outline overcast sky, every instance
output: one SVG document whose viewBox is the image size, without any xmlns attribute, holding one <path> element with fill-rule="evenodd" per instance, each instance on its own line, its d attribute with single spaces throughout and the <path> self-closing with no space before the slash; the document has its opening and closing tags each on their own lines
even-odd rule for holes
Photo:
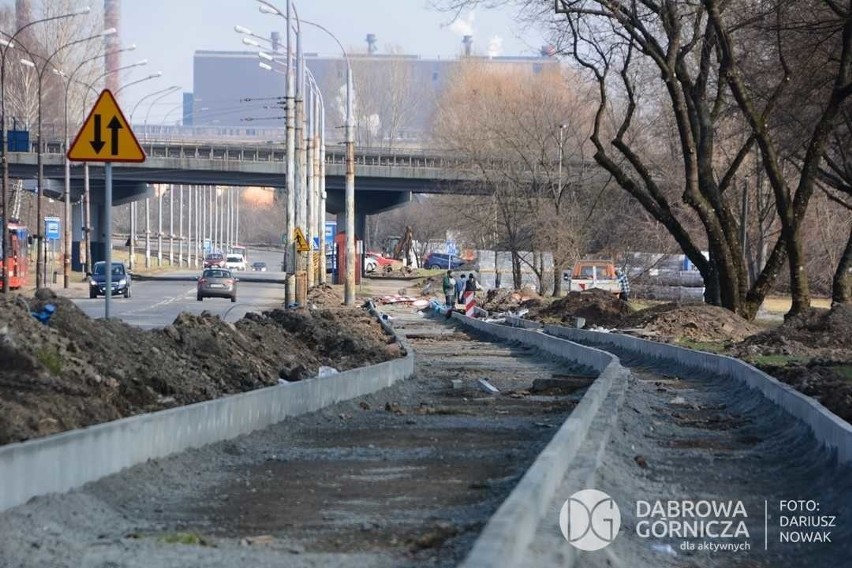
<svg viewBox="0 0 852 568">
<path fill-rule="evenodd" d="M 376 34 L 380 53 L 390 46 L 398 46 L 402 52 L 429 57 L 455 57 L 462 51 L 462 35 L 474 35 L 474 50 L 480 54 L 526 55 L 536 54 L 542 42 L 540 33 L 515 22 L 515 10 L 506 8 L 497 10 L 478 9 L 474 12 L 465 12 L 457 22 L 450 22 L 451 15 L 431 9 L 427 0 L 296 0 L 294 4 L 302 18 L 322 24 L 338 37 L 345 48 L 365 51 L 367 32 Z M 267 38 L 272 30 L 284 32 L 283 19 L 277 16 L 260 13 L 256 0 L 121 0 L 121 32 L 123 45 L 137 44 L 137 51 L 123 54 L 122 65 L 148 58 L 149 64 L 122 78 L 125 83 L 140 78 L 159 70 L 163 71 L 163 77 L 133 86 L 122 92 L 121 106 L 132 107 L 138 99 L 154 91 L 176 84 L 184 91 L 191 91 L 193 54 L 197 50 L 246 50 L 234 28 L 237 23 Z M 318 30 L 306 26 L 303 47 L 304 51 L 330 55 L 340 53 L 335 43 Z M 180 118 L 180 95 L 176 94 L 158 102 L 150 111 L 151 123 L 166 117 L 170 124 Z M 284 11 L 284 0 L 272 0 Z M 149 98 L 140 106 L 148 113 Z"/>
</svg>

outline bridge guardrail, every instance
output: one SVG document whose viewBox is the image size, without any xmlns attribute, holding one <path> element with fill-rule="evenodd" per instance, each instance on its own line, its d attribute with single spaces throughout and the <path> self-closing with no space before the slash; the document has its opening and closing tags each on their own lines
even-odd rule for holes
<svg viewBox="0 0 852 568">
<path fill-rule="evenodd" d="M 286 148 L 280 144 L 230 144 L 144 141 L 140 143 L 147 156 L 154 158 L 183 159 L 198 159 L 257 162 L 284 162 L 286 158 Z M 465 161 L 455 156 L 424 149 L 400 149 L 358 148 L 355 157 L 356 166 L 421 168 L 446 170 L 464 167 Z M 345 152 L 343 146 L 332 146 L 326 148 L 326 165 L 343 165 L 345 161 Z M 64 154 L 65 148 L 63 142 L 46 142 L 44 150 L 46 154 Z M 37 153 L 36 145 L 32 144 L 30 153 Z"/>
</svg>

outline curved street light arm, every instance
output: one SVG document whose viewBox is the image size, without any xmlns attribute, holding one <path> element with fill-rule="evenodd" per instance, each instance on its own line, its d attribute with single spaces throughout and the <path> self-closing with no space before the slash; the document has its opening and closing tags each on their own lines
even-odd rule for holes
<svg viewBox="0 0 852 568">
<path fill-rule="evenodd" d="M 135 85 L 142 82 L 153 79 L 158 78 L 162 75 L 162 71 L 158 71 L 158 72 L 141 79 L 123 85 L 117 89 L 113 94 L 117 96 L 122 90 L 130 86 Z"/>
<path fill-rule="evenodd" d="M 131 123 L 136 110 L 141 104 L 143 102 L 149 98 L 155 96 L 165 93 L 169 94 L 181 88 L 177 85 L 173 85 L 164 89 L 158 90 L 148 94 L 139 99 L 131 111 L 128 117 Z"/>
<path fill-rule="evenodd" d="M 180 86 L 174 85 L 160 92 L 159 96 L 157 96 L 152 100 L 145 117 L 144 125 L 147 133 L 147 128 L 148 120 L 150 113 L 154 106 L 159 100 L 168 96 L 180 89 Z"/>
</svg>

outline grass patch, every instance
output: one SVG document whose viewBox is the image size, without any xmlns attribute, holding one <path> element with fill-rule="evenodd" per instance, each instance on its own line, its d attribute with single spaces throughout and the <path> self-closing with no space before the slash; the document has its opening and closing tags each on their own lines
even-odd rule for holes
<svg viewBox="0 0 852 568">
<path fill-rule="evenodd" d="M 764 300 L 762 307 L 768 313 L 781 315 L 785 314 L 789 311 L 792 302 L 790 296 L 767 296 Z M 811 298 L 811 306 L 815 308 L 830 308 L 831 304 L 830 298 Z"/>
<path fill-rule="evenodd" d="M 834 366 L 834 370 L 839 377 L 844 380 L 852 382 L 852 365 L 840 365 L 835 367 Z"/>
<path fill-rule="evenodd" d="M 48 370 L 53 376 L 60 376 L 62 369 L 62 362 L 61 357 L 57 350 L 46 347 L 41 347 L 35 354 L 36 358 L 42 366 Z"/>
<path fill-rule="evenodd" d="M 772 354 L 768 355 L 756 355 L 750 358 L 748 361 L 757 366 L 770 366 L 783 367 L 793 363 L 801 363 L 805 362 L 809 359 L 801 356 L 789 355 Z"/>
<path fill-rule="evenodd" d="M 211 542 L 196 533 L 192 533 L 178 532 L 160 537 L 159 541 L 169 544 L 193 545 L 200 546 L 209 546 Z"/>
</svg>

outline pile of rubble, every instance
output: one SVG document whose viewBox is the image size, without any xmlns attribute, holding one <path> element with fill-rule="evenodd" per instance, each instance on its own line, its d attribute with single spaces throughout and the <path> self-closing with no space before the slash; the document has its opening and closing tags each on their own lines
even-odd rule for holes
<svg viewBox="0 0 852 568">
<path fill-rule="evenodd" d="M 402 354 L 393 339 L 362 310 L 275 310 L 262 314 L 251 313 L 234 325 L 204 311 L 201 315 L 181 314 L 171 325 L 159 330 L 144 331 L 115 320 L 91 320 L 69 300 L 49 294 L 40 298 L 0 297 L 0 445 L 132 415 L 207 400 L 234 393 L 316 376 L 321 365 L 343 370 L 387 360 Z M 31 315 L 49 304 L 56 308 L 46 326 Z"/>
</svg>

